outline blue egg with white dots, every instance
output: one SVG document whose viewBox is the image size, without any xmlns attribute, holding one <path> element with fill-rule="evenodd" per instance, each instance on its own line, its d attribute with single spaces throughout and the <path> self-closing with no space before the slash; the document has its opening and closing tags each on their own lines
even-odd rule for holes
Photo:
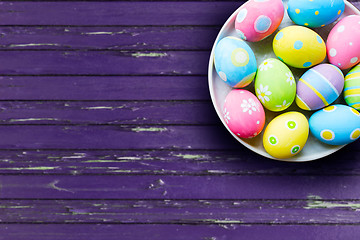
<svg viewBox="0 0 360 240">
<path fill-rule="evenodd" d="M 345 7 L 344 0 L 289 0 L 287 12 L 291 20 L 298 25 L 314 28 L 318 27 L 322 27 L 329 24 L 333 22 L 341 16 L 344 11 Z"/>
<path fill-rule="evenodd" d="M 216 71 L 220 78 L 226 83 L 232 87 L 236 88 L 240 88 L 245 87 L 250 84 L 253 80 L 255 76 L 257 69 L 257 64 L 255 56 L 252 50 L 244 40 L 235 37 L 229 36 L 222 39 L 216 44 L 214 52 L 214 63 Z"/>
</svg>

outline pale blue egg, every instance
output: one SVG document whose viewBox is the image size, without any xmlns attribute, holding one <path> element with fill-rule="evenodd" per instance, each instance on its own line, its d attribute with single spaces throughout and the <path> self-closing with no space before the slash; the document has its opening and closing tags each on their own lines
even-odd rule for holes
<svg viewBox="0 0 360 240">
<path fill-rule="evenodd" d="M 218 42 L 215 48 L 214 55 L 215 68 L 218 74 L 222 80 L 232 87 L 239 88 L 245 87 L 251 83 L 255 76 L 257 69 L 257 64 L 255 56 L 251 48 L 242 40 L 238 38 L 229 36 L 222 39 Z"/>
<path fill-rule="evenodd" d="M 339 104 L 334 104 L 336 105 L 329 106 L 321 110 L 319 110 L 312 115 L 309 120 L 309 124 L 311 133 L 319 140 L 325 143 L 332 145 L 341 145 L 350 143 L 354 141 L 359 138 L 360 134 L 360 113 L 353 108 L 348 106 Z"/>
<path fill-rule="evenodd" d="M 326 0 L 289 0 L 288 7 L 287 11 L 289 16 L 293 22 L 299 25 L 310 27 L 322 27 L 331 23 L 341 16 L 342 13 L 344 12 L 345 6 L 344 0 L 330 0 L 332 1 Z"/>
</svg>

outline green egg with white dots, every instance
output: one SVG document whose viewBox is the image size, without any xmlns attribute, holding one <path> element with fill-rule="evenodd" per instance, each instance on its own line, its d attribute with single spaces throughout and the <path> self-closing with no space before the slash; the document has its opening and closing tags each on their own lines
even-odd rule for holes
<svg viewBox="0 0 360 240">
<path fill-rule="evenodd" d="M 274 112 L 282 111 L 288 108 L 293 102 L 295 98 L 296 94 L 296 84 L 295 79 L 291 71 L 284 63 L 277 59 L 273 58 L 270 58 L 265 60 L 259 65 L 255 80 L 255 91 L 256 95 L 265 108 L 271 111 L 276 111 Z"/>
</svg>

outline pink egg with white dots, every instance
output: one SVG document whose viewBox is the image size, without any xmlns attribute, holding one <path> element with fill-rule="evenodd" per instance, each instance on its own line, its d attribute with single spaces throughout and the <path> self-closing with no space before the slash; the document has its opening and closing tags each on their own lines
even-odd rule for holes
<svg viewBox="0 0 360 240">
<path fill-rule="evenodd" d="M 237 136 L 241 138 L 251 138 L 257 136 L 261 132 L 264 127 L 265 121 L 265 113 L 261 103 L 254 94 L 246 90 L 240 89 L 232 89 L 228 94 L 225 99 L 223 110 L 223 119 L 230 130 Z"/>
<path fill-rule="evenodd" d="M 284 8 L 282 0 L 249 0 L 239 8 L 238 13 L 235 20 L 235 29 L 238 35 L 244 40 L 252 42 L 256 42 L 261 40 L 267 37 L 273 33 L 279 26 L 283 18 L 284 14 Z"/>
<path fill-rule="evenodd" d="M 341 69 L 346 69 L 350 68 L 354 66 L 360 62 L 360 15 L 351 15 L 346 17 L 341 20 L 333 27 L 328 36 L 327 43 L 326 42 L 327 49 L 327 53 L 328 59 L 331 64 L 335 65 Z"/>
</svg>

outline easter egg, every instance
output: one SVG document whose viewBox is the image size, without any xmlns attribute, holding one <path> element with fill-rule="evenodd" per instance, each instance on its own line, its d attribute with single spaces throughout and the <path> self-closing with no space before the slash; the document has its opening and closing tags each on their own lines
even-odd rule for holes
<svg viewBox="0 0 360 240">
<path fill-rule="evenodd" d="M 298 25 L 300 25 L 314 28 L 318 27 L 322 27 L 331 23 L 341 16 L 342 13 L 344 12 L 345 6 L 344 0 L 309 0 L 289 0 L 287 12 L 291 20 Z"/>
<path fill-rule="evenodd" d="M 282 114 L 274 118 L 267 126 L 264 132 L 263 137 L 263 145 L 266 151 L 272 156 L 279 159 L 288 158 L 294 156 L 300 152 L 303 148 L 307 140 L 309 132 L 309 126 L 307 118 L 302 114 L 298 112 L 291 111 Z"/>
<path fill-rule="evenodd" d="M 310 129 L 311 133 L 319 140 L 325 143 L 332 145 L 341 145 L 350 143 L 354 141 L 359 138 L 360 134 L 360 113 L 353 108 L 348 106 L 339 104 L 335 104 L 327 107 L 314 113 L 309 119 Z"/>
<path fill-rule="evenodd" d="M 344 78 L 343 74 L 340 69 L 333 65 L 329 64 L 320 64 L 306 71 L 300 78 L 297 84 L 297 89 L 296 102 L 299 107 L 305 110 L 316 110 L 324 107 L 329 105 L 335 101 L 339 96 L 343 89 L 344 85 Z"/>
<path fill-rule="evenodd" d="M 295 99 L 296 91 L 296 84 L 295 79 L 292 73 L 288 67 L 284 63 L 277 59 L 273 58 L 270 58 L 263 61 L 260 65 L 256 75 L 255 82 L 255 91 L 256 95 L 263 105 L 266 108 L 272 111 L 280 111 L 284 110 L 290 106 Z"/>
<path fill-rule="evenodd" d="M 283 18 L 284 14 L 284 9 L 283 5 L 282 0 L 250 0 L 243 4 L 240 8 L 235 20 L 235 27 L 236 31 L 240 37 L 244 40 L 252 42 L 256 42 L 261 40 L 272 34 L 279 26 Z"/>
<path fill-rule="evenodd" d="M 276 56 L 281 60 L 287 64 L 293 67 L 300 68 L 307 68 L 316 65 L 320 63 L 325 59 L 326 55 L 326 49 L 325 44 L 322 38 L 314 31 L 306 27 L 293 25 L 282 29 L 275 36 L 273 42 L 273 49 Z"/>
<path fill-rule="evenodd" d="M 219 41 L 215 47 L 214 58 L 214 62 L 215 68 L 220 78 L 232 87 L 237 88 L 241 88 L 246 86 L 250 84 L 254 78 L 256 73 L 257 68 L 257 64 L 255 56 L 251 48 L 242 40 L 238 38 L 229 36 L 224 38 Z"/>
<path fill-rule="evenodd" d="M 262 130 L 264 126 L 265 122 L 265 113 L 263 108 L 261 104 L 254 94 L 246 90 L 240 89 L 232 89 L 228 94 L 225 99 L 223 110 L 223 118 L 226 124 L 231 131 L 237 136 L 243 138 L 251 138 L 257 136 Z"/>
<path fill-rule="evenodd" d="M 347 104 L 352 107 L 358 110 L 360 110 L 360 64 L 359 64 L 350 71 L 348 73 L 345 77 L 344 90 L 344 98 Z"/>
<path fill-rule="evenodd" d="M 346 69 L 350 68 L 354 66 L 360 62 L 360 15 L 351 15 L 346 17 L 341 20 L 333 27 L 328 36 L 326 44 L 327 50 L 327 54 L 329 62 L 337 66 L 341 69 Z"/>
</svg>

